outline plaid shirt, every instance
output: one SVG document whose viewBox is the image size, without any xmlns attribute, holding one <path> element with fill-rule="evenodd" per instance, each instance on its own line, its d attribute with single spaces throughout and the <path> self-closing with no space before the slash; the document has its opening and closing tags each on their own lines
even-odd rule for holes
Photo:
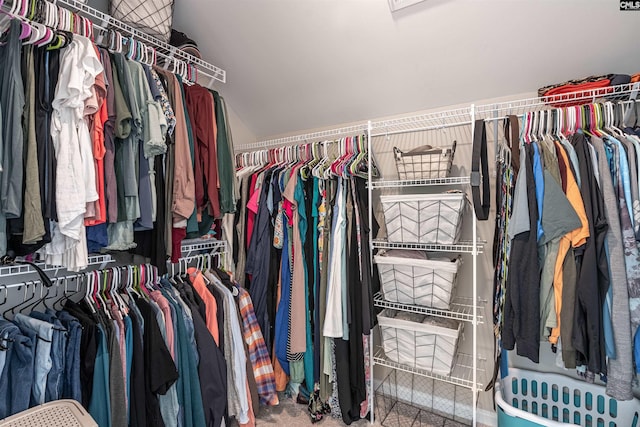
<svg viewBox="0 0 640 427">
<path fill-rule="evenodd" d="M 275 377 L 271 361 L 263 336 L 259 327 L 252 302 L 249 294 L 244 288 L 238 288 L 239 293 L 237 299 L 242 319 L 242 325 L 244 338 L 247 345 L 259 396 L 261 404 L 270 405 L 278 405 L 279 401 L 275 384 Z"/>
</svg>

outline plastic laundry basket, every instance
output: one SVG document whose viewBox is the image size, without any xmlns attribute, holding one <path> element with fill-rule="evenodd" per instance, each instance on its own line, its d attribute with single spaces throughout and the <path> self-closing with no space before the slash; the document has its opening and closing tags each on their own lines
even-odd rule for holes
<svg viewBox="0 0 640 427">
<path fill-rule="evenodd" d="M 513 368 L 509 368 L 509 374 L 498 383 L 496 389 L 496 402 L 498 406 L 498 427 L 564 426 L 571 424 L 589 427 L 638 427 L 640 423 L 640 402 L 637 398 L 629 401 L 618 401 L 606 395 L 604 387 L 588 383 L 560 375 L 541 373 Z"/>
<path fill-rule="evenodd" d="M 98 425 L 82 406 L 78 401 L 64 399 L 50 402 L 31 408 L 0 421 L 0 427 L 98 427 Z"/>
</svg>

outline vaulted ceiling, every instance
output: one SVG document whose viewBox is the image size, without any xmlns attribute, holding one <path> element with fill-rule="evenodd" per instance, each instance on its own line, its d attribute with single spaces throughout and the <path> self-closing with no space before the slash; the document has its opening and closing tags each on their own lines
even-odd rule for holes
<svg viewBox="0 0 640 427">
<path fill-rule="evenodd" d="M 527 1 L 523 0 L 432 0 L 392 13 L 386 0 L 175 0 L 174 28 L 185 32 L 199 43 L 203 58 L 227 70 L 227 84 L 217 87 L 246 126 L 258 139 L 291 132 L 477 100 L 533 91 L 546 84 L 602 73 L 628 73 L 639 71 L 640 12 L 622 12 L 616 0 Z"/>
</svg>

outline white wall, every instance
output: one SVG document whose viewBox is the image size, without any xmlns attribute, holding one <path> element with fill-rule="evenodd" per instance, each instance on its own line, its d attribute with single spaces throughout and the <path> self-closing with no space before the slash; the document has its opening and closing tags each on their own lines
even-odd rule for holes
<svg viewBox="0 0 640 427">
<path fill-rule="evenodd" d="M 256 137 L 254 133 L 249 129 L 231 106 L 227 103 L 228 122 L 231 129 L 234 146 L 238 146 L 246 144 L 250 144 L 251 142 L 255 141 Z"/>
</svg>

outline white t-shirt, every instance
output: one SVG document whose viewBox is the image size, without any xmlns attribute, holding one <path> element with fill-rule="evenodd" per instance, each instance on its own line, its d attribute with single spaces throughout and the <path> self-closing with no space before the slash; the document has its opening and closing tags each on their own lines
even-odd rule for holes
<svg viewBox="0 0 640 427">
<path fill-rule="evenodd" d="M 88 258 L 84 219 L 87 204 L 98 200 L 95 184 L 95 171 L 90 133 L 84 115 L 85 102 L 92 94 L 91 89 L 95 83 L 96 76 L 104 70 L 90 40 L 84 37 L 75 35 L 73 40 L 62 53 L 60 59 L 60 71 L 53 102 L 52 125 L 51 133 L 57 161 L 56 176 L 56 199 L 58 223 L 52 225 L 52 241 L 43 248 L 47 263 L 66 266 L 71 270 L 76 270 L 86 267 Z"/>
</svg>

